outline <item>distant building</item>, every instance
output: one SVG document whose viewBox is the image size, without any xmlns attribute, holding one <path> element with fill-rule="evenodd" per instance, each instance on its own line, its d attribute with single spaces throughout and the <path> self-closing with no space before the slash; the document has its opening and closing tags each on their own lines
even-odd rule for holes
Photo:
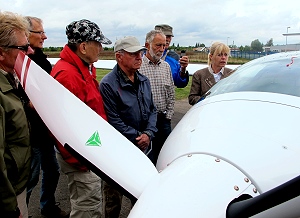
<svg viewBox="0 0 300 218">
<path fill-rule="evenodd" d="M 265 47 L 265 51 L 278 52 L 293 51 L 300 51 L 300 44 L 288 44 L 286 45 L 279 45 L 267 47 Z M 269 50 L 266 49 L 269 48 Z"/>
<path fill-rule="evenodd" d="M 267 53 L 271 51 L 270 47 L 271 48 L 270 46 L 264 46 L 263 48 L 263 52 L 266 52 Z"/>
<path fill-rule="evenodd" d="M 241 50 L 237 47 L 232 47 L 234 48 L 230 48 L 231 53 L 232 52 L 237 52 Z"/>
<path fill-rule="evenodd" d="M 198 52 L 208 52 L 209 48 L 205 47 L 196 47 L 198 48 L 193 48 L 193 51 Z"/>
</svg>

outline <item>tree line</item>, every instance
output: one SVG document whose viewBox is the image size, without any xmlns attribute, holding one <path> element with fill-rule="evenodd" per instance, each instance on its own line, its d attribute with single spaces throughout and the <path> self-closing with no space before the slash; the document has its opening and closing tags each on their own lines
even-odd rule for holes
<svg viewBox="0 0 300 218">
<path fill-rule="evenodd" d="M 247 45 L 238 47 L 235 45 L 228 45 L 230 48 L 235 49 L 239 49 L 240 51 L 251 52 L 249 51 L 258 52 L 262 52 L 264 46 L 266 47 L 273 46 L 273 38 L 272 38 L 268 40 L 266 44 L 261 43 L 258 39 L 253 40 L 250 45 L 251 46 Z M 179 51 L 184 50 L 192 51 L 194 49 L 192 48 L 206 47 L 204 43 L 196 43 L 195 46 L 187 46 L 189 47 L 184 46 L 180 46 L 179 42 L 176 46 L 174 43 L 168 48 Z M 46 52 L 59 52 L 64 48 L 62 47 L 45 47 L 42 49 Z M 104 47 L 103 50 L 113 51 L 113 46 L 112 48 Z"/>
</svg>

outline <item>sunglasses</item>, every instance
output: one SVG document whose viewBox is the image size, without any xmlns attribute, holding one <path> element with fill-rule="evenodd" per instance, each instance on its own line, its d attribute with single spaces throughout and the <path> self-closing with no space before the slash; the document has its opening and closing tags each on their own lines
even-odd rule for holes
<svg viewBox="0 0 300 218">
<path fill-rule="evenodd" d="M 7 46 L 7 48 L 12 48 L 21 50 L 27 52 L 29 48 L 30 44 L 27 44 L 23 46 L 14 46 L 16 45 Z"/>
</svg>

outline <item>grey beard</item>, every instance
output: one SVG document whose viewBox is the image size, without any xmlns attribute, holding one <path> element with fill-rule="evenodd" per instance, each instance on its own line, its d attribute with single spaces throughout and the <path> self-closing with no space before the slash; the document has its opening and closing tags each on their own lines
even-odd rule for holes
<svg viewBox="0 0 300 218">
<path fill-rule="evenodd" d="M 155 62 L 158 62 L 162 56 L 162 55 L 159 57 L 153 52 L 152 47 L 149 51 L 150 56 L 154 59 Z"/>
</svg>

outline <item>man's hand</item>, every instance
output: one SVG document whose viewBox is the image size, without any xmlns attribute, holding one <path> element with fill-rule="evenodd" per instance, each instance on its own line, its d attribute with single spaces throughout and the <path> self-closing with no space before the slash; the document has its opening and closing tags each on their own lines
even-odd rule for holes
<svg viewBox="0 0 300 218">
<path fill-rule="evenodd" d="M 144 134 L 142 134 L 136 138 L 138 147 L 143 151 L 146 150 L 150 143 L 150 139 L 148 135 L 143 133 Z"/>
<path fill-rule="evenodd" d="M 184 77 L 186 73 L 186 67 L 188 66 L 189 62 L 188 56 L 182 56 L 179 60 L 180 66 L 181 64 L 180 75 L 182 77 Z"/>
<path fill-rule="evenodd" d="M 182 56 L 179 60 L 179 62 L 181 66 L 181 68 L 185 70 L 185 69 L 188 65 L 189 64 L 189 60 L 188 56 Z"/>
<path fill-rule="evenodd" d="M 29 101 L 28 104 L 29 108 L 34 109 L 35 109 L 31 101 Z"/>
</svg>

